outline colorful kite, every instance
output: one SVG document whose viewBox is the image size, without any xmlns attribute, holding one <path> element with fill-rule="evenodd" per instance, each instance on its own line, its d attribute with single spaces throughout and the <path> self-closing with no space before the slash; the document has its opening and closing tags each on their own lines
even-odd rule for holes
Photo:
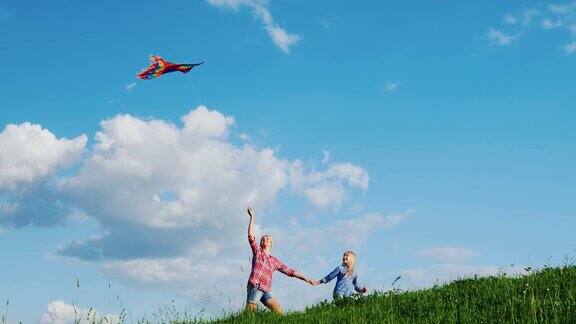
<svg viewBox="0 0 576 324">
<path fill-rule="evenodd" d="M 166 61 L 159 56 L 151 56 L 150 59 L 152 63 L 151 63 L 149 67 L 137 74 L 137 77 L 141 79 L 152 79 L 158 77 L 163 74 L 172 72 L 177 71 L 184 73 L 188 73 L 193 67 L 198 66 L 204 63 L 204 62 L 192 64 L 177 64 Z"/>
</svg>

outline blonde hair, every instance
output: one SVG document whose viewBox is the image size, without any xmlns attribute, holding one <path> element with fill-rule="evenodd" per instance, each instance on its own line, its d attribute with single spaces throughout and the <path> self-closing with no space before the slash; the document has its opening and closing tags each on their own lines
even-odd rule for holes
<svg viewBox="0 0 576 324">
<path fill-rule="evenodd" d="M 346 270 L 346 276 L 351 276 L 354 274 L 354 270 L 356 258 L 356 256 L 355 252 L 349 250 L 344 253 L 344 255 L 348 254 L 350 259 L 350 256 L 353 256 L 352 257 L 349 263 L 351 264 L 349 266 L 345 264 Z"/>
</svg>

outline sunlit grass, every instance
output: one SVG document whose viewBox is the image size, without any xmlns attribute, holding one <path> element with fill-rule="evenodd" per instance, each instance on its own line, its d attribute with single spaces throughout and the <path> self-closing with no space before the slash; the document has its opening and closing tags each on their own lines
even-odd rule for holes
<svg viewBox="0 0 576 324">
<path fill-rule="evenodd" d="M 254 314 L 236 313 L 215 321 L 241 323 L 272 322 L 297 323 L 307 322 L 314 323 L 370 322 L 387 323 L 413 323 L 482 322 L 489 323 L 498 322 L 521 323 L 547 322 L 558 323 L 576 323 L 576 266 L 564 266 L 556 268 L 546 268 L 534 273 L 527 271 L 525 275 L 516 277 L 509 277 L 504 274 L 490 277 L 461 279 L 448 284 L 417 291 L 402 291 L 376 292 L 367 296 L 330 303 L 326 302 L 310 307 L 304 311 L 291 313 L 279 317 L 269 312 L 258 312 Z"/>
</svg>

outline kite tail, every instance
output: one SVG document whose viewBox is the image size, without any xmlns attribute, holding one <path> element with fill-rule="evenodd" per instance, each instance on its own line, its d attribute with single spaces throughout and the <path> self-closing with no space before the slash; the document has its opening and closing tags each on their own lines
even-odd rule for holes
<svg viewBox="0 0 576 324">
<path fill-rule="evenodd" d="M 192 71 L 193 66 L 190 64 L 183 64 L 177 67 L 178 71 L 183 72 L 181 73 L 186 73 L 190 72 L 191 69 Z"/>
<path fill-rule="evenodd" d="M 178 70 L 183 73 L 187 73 L 195 67 L 200 65 L 204 63 L 205 62 L 200 62 L 202 63 L 187 64 L 183 64 L 179 65 Z"/>
</svg>

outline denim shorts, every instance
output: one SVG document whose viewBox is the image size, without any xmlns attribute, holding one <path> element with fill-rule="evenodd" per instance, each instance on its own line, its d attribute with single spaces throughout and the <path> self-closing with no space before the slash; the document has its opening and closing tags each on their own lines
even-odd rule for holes
<svg viewBox="0 0 576 324">
<path fill-rule="evenodd" d="M 269 299 L 273 298 L 273 297 L 270 292 L 265 292 L 261 290 L 260 290 L 258 285 L 255 286 L 249 282 L 247 285 L 247 298 L 246 302 L 248 303 L 257 304 L 259 300 L 260 301 L 265 304 Z"/>
</svg>

